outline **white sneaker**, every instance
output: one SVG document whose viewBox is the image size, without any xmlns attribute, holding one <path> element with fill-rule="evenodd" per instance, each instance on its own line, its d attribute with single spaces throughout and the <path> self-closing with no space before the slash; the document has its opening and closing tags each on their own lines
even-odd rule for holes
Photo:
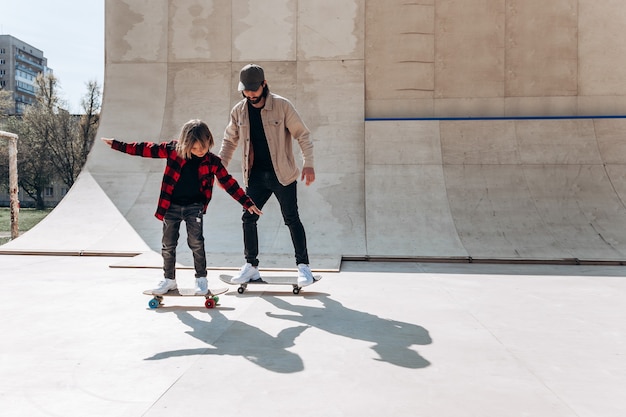
<svg viewBox="0 0 626 417">
<path fill-rule="evenodd" d="M 298 264 L 298 276 L 297 281 L 298 285 L 302 287 L 307 286 L 313 283 L 314 279 L 311 271 L 309 267 L 309 265 L 303 264 Z"/>
<path fill-rule="evenodd" d="M 175 279 L 164 279 L 159 283 L 157 288 L 152 290 L 153 294 L 160 295 L 167 293 L 169 291 L 177 289 L 177 284 Z"/>
<path fill-rule="evenodd" d="M 245 283 L 252 280 L 260 279 L 260 275 L 257 267 L 252 266 L 250 263 L 246 263 L 240 270 L 238 274 L 231 279 L 231 282 L 235 284 L 240 284 Z"/>
<path fill-rule="evenodd" d="M 208 285 L 207 278 L 205 277 L 200 277 L 195 279 L 195 294 L 198 295 L 206 295 L 208 292 Z"/>
</svg>

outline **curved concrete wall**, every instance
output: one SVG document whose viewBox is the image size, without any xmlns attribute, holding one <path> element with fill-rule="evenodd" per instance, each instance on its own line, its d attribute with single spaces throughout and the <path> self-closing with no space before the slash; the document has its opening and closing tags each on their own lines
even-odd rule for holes
<svg viewBox="0 0 626 417">
<path fill-rule="evenodd" d="M 371 189 L 385 189 L 385 193 L 367 193 L 367 214 L 368 250 L 378 255 L 405 256 L 410 253 L 436 257 L 456 256 L 461 257 L 510 259 L 552 259 L 575 258 L 602 260 L 624 259 L 626 252 L 626 218 L 624 178 L 625 143 L 621 138 L 626 127 L 626 119 L 557 119 L 545 120 L 378 121 L 366 123 L 366 182 Z M 379 239 L 378 236 L 393 236 L 393 239 Z"/>
<path fill-rule="evenodd" d="M 99 136 L 133 140 L 164 140 L 176 136 L 181 125 L 190 118 L 206 119 L 219 145 L 231 106 L 240 98 L 236 88 L 239 68 L 251 61 L 263 65 L 272 90 L 291 99 L 311 129 L 316 151 L 317 183 L 299 189 L 300 206 L 314 263 L 341 256 L 453 257 L 513 259 L 557 259 L 566 258 L 622 260 L 626 254 L 623 119 L 512 119 L 521 116 L 573 116 L 626 114 L 626 65 L 621 65 L 626 39 L 614 36 L 626 21 L 618 1 L 562 0 L 548 4 L 537 0 L 426 0 L 422 2 L 346 0 L 194 0 L 106 1 L 106 85 Z M 159 251 L 160 224 L 153 216 L 164 163 L 114 153 L 98 142 L 79 181 L 59 207 L 37 228 L 2 248 L 18 250 Z M 207 250 L 224 266 L 240 265 L 242 248 L 239 206 L 218 189 L 206 220 Z M 275 202 L 270 202 L 260 225 L 261 250 L 281 259 L 275 263 L 291 267 L 291 243 Z M 228 167 L 240 179 L 239 160 Z M 446 118 L 489 117 L 483 120 L 446 120 Z"/>
<path fill-rule="evenodd" d="M 546 2 L 538 0 L 428 0 L 417 2 L 391 0 L 383 2 L 367 2 L 365 31 L 366 117 L 409 117 L 562 116 L 626 114 L 626 68 L 624 61 L 626 42 L 618 35 L 626 20 L 621 3 L 615 0 L 600 3 L 589 0 L 561 0 Z"/>
</svg>

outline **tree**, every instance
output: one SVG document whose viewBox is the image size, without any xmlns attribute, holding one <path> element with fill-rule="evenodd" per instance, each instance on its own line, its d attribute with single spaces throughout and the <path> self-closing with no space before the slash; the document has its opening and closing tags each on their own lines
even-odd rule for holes
<svg viewBox="0 0 626 417">
<path fill-rule="evenodd" d="M 100 119 L 99 114 L 101 107 L 101 92 L 99 84 L 94 80 L 86 82 L 87 92 L 83 98 L 81 105 L 84 112 L 80 119 L 80 140 L 82 145 L 80 159 L 80 166 L 82 167 L 86 161 L 90 150 L 93 144 L 99 124 Z"/>
<path fill-rule="evenodd" d="M 50 180 L 54 174 L 54 170 L 52 166 L 49 162 L 49 156 L 46 150 L 45 140 L 41 140 L 30 124 L 26 123 L 18 117 L 11 117 L 7 122 L 7 130 L 19 136 L 18 145 L 18 180 L 20 188 L 30 197 L 34 200 L 37 209 L 45 209 L 45 204 L 43 196 L 45 188 L 50 184 Z"/>
<path fill-rule="evenodd" d="M 99 121 L 100 99 L 100 90 L 98 84 L 94 81 L 87 83 L 88 91 L 82 101 L 82 105 L 85 115 L 73 115 L 61 106 L 57 91 L 58 83 L 53 75 L 37 77 L 38 92 L 36 104 L 27 110 L 24 117 L 24 121 L 29 124 L 41 140 L 45 141 L 49 155 L 49 162 L 54 168 L 56 174 L 68 188 L 72 186 L 79 174 L 86 160 L 95 137 Z"/>
<path fill-rule="evenodd" d="M 0 89 L 0 130 L 7 130 L 5 126 L 5 122 L 14 105 L 13 106 L 12 92 L 4 89 Z M 8 189 L 8 174 L 9 170 L 8 161 L 8 147 L 5 141 L 0 140 L 0 185 L 1 189 Z"/>
<path fill-rule="evenodd" d="M 8 115 L 14 108 L 13 96 L 11 91 L 0 88 L 0 122 L 5 119 Z"/>
<path fill-rule="evenodd" d="M 0 140 L 0 189 L 5 190 L 9 190 L 9 163 L 8 146 L 7 141 Z M 6 127 L 1 127 L 1 130 L 7 130 Z"/>
<path fill-rule="evenodd" d="M 35 202 L 38 209 L 45 209 L 44 194 L 45 188 L 51 186 L 55 178 L 61 180 L 68 188 L 72 186 L 84 164 L 95 137 L 99 121 L 100 99 L 101 94 L 99 86 L 95 81 L 87 83 L 88 91 L 83 100 L 84 115 L 71 115 L 58 95 L 58 80 L 51 74 L 38 76 L 36 80 L 37 88 L 35 104 L 27 107 L 22 118 L 13 117 L 8 120 L 9 130 L 19 135 L 18 154 L 19 185 Z"/>
<path fill-rule="evenodd" d="M 20 142 L 18 148 L 20 158 L 18 159 L 19 185 L 36 203 L 36 209 L 45 209 L 45 203 L 43 198 L 45 187 L 49 186 L 56 170 L 59 155 L 51 149 L 50 143 L 56 142 L 55 138 L 59 131 L 58 108 L 57 79 L 52 74 L 46 75 L 39 75 L 36 80 L 37 88 L 35 104 L 27 107 L 24 113 L 20 126 L 13 128 L 19 130 Z"/>
</svg>

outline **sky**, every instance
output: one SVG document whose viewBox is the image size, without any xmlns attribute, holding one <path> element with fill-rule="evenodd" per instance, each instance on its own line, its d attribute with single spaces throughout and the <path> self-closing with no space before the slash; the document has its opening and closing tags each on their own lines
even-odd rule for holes
<svg viewBox="0 0 626 417">
<path fill-rule="evenodd" d="M 102 89 L 104 81 L 104 0 L 30 0 L 26 1 L 8 0 L 0 0 L 0 34 L 10 35 L 19 39 L 42 51 L 59 82 L 61 98 L 66 101 L 68 108 L 71 112 L 80 112 L 82 99 L 87 92 L 86 82 L 96 80 Z"/>
</svg>

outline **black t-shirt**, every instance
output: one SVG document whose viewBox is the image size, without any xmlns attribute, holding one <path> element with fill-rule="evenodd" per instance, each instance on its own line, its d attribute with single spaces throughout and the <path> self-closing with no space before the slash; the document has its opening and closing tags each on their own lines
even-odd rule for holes
<svg viewBox="0 0 626 417">
<path fill-rule="evenodd" d="M 173 190 L 171 201 L 174 204 L 183 205 L 187 205 L 195 203 L 203 203 L 205 198 L 200 189 L 199 170 L 199 165 L 203 158 L 192 155 L 192 158 L 188 160 L 182 168 L 180 177 Z"/>
<path fill-rule="evenodd" d="M 261 115 L 262 108 L 256 108 L 249 103 L 248 104 L 248 110 L 249 114 L 251 142 L 254 152 L 254 157 L 252 171 L 274 171 L 266 136 L 264 130 Z"/>
</svg>

